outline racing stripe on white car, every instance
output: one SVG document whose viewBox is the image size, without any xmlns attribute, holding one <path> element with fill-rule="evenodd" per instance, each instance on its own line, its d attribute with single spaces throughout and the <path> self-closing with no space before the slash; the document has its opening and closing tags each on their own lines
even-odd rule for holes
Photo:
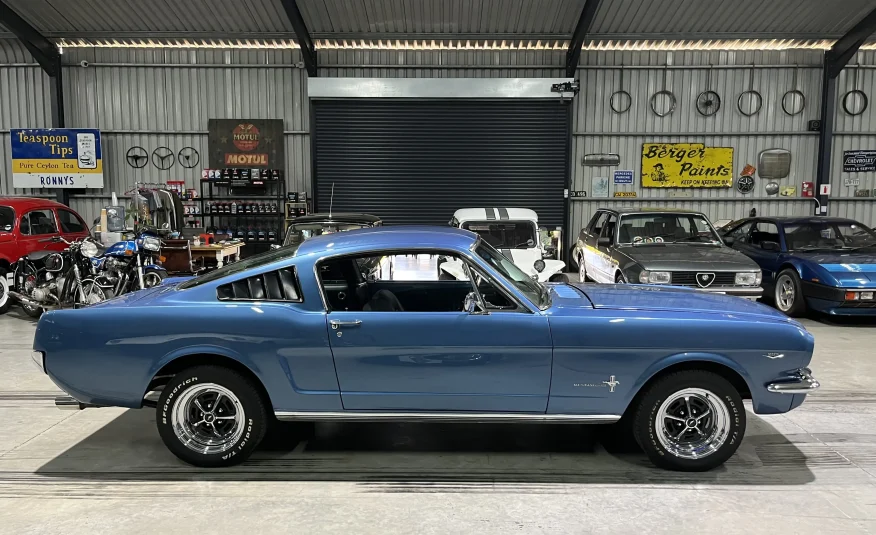
<svg viewBox="0 0 876 535">
<path fill-rule="evenodd" d="M 497 211 L 498 211 L 498 215 L 500 220 L 508 220 L 509 216 L 508 212 L 506 208 L 498 208 Z"/>
<path fill-rule="evenodd" d="M 485 208 L 485 215 L 487 220 L 492 220 L 496 219 L 495 210 L 492 208 Z"/>
</svg>

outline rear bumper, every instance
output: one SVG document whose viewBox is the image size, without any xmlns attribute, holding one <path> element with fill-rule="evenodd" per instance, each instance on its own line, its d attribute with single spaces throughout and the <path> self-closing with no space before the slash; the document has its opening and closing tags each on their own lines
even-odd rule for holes
<svg viewBox="0 0 876 535">
<path fill-rule="evenodd" d="M 768 391 L 772 393 L 791 394 L 808 394 L 820 388 L 820 383 L 814 378 L 810 369 L 806 368 L 801 368 L 795 372 L 793 376 L 783 380 L 770 383 L 766 385 Z"/>
</svg>

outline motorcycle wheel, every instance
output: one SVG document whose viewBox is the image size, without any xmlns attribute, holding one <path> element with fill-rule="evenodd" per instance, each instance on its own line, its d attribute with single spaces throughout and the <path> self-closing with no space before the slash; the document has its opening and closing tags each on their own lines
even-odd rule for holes
<svg viewBox="0 0 876 535">
<path fill-rule="evenodd" d="M 82 288 L 86 302 L 78 304 L 85 306 L 96 304 L 100 302 L 105 301 L 113 297 L 113 290 L 105 289 L 94 283 L 85 283 Z"/>
<path fill-rule="evenodd" d="M 160 272 L 156 271 L 150 271 L 145 273 L 144 272 L 143 280 L 145 288 L 151 288 L 160 285 L 164 277 Z"/>
<path fill-rule="evenodd" d="M 7 279 L 7 270 L 1 267 L 0 268 L 0 315 L 5 314 L 9 310 L 10 304 L 10 299 L 8 293 L 9 289 Z"/>
<path fill-rule="evenodd" d="M 22 303 L 21 306 L 25 313 L 30 317 L 36 319 L 40 318 L 44 311 L 43 307 L 29 305 Z M 34 286 L 36 280 L 37 272 L 33 267 L 28 264 L 24 268 L 26 273 L 30 273 L 30 277 L 34 278 Z M 21 293 L 28 295 L 30 291 L 24 291 L 27 289 L 21 288 Z"/>
</svg>

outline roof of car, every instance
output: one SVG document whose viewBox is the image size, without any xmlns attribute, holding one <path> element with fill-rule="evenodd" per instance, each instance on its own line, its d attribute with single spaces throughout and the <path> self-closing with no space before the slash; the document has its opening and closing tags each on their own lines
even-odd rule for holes
<svg viewBox="0 0 876 535">
<path fill-rule="evenodd" d="M 474 232 L 447 226 L 379 226 L 317 236 L 304 241 L 297 250 L 297 256 L 312 254 L 317 255 L 333 251 L 346 250 L 402 249 L 431 248 L 468 249 L 478 236 Z"/>
<path fill-rule="evenodd" d="M 847 223 L 862 224 L 859 222 L 849 218 L 825 216 L 757 216 L 733 221 L 734 225 L 746 221 L 757 219 L 772 221 L 783 224 L 819 223 Z"/>
<path fill-rule="evenodd" d="M 371 214 L 359 213 L 314 213 L 308 215 L 296 217 L 294 220 L 290 220 L 290 224 L 323 222 L 358 223 L 366 223 L 371 224 L 382 221 L 380 217 Z"/>
<path fill-rule="evenodd" d="M 62 204 L 52 200 L 42 198 L 18 196 L 0 196 L 0 206 L 10 206 L 17 209 L 26 209 L 38 207 L 55 207 L 70 208 Z"/>
<path fill-rule="evenodd" d="M 600 208 L 600 210 L 615 212 L 620 215 L 622 215 L 656 213 L 673 213 L 696 214 L 701 214 L 702 212 L 691 210 L 683 209 L 665 208 L 647 207 L 645 208 Z"/>
<path fill-rule="evenodd" d="M 460 222 L 476 220 L 478 221 L 491 220 L 515 220 L 538 221 L 538 217 L 536 212 L 530 209 L 522 208 L 463 208 L 456 211 L 453 216 Z"/>
</svg>

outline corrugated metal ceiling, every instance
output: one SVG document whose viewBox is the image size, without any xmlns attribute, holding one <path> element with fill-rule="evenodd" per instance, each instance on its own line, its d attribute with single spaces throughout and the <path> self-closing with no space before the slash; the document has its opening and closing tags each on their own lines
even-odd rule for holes
<svg viewBox="0 0 876 535">
<path fill-rule="evenodd" d="M 572 33 L 585 0 L 297 0 L 313 39 L 566 39 Z M 836 38 L 876 6 L 875 0 L 675 0 L 602 0 L 590 32 L 594 39 L 684 39 L 759 38 Z M 292 28 L 279 0 L 4 0 L 46 36 L 73 38 L 260 38 L 271 39 L 292 37 Z"/>
</svg>

